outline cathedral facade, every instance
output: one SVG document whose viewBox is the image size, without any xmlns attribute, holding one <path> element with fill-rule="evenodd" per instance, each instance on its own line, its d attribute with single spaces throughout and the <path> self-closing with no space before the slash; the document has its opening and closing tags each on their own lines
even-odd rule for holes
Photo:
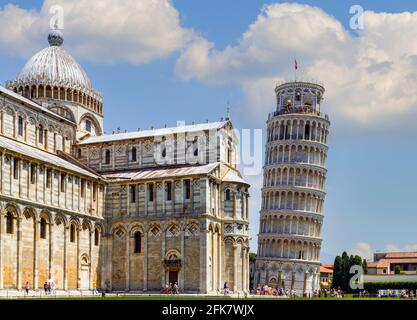
<svg viewBox="0 0 417 320">
<path fill-rule="evenodd" d="M 62 47 L 64 38 L 61 32 L 53 29 L 48 36 L 49 46 L 33 56 L 15 79 L 0 88 L 0 289 L 20 289 L 28 284 L 32 289 L 42 288 L 46 281 L 53 282 L 55 289 L 68 290 L 158 291 L 167 283 L 178 283 L 181 291 L 205 293 L 219 292 L 226 281 L 232 291 L 241 292 L 249 291 L 249 247 L 248 186 L 236 166 L 237 140 L 230 117 L 218 122 L 187 125 L 138 132 L 103 134 L 103 98 L 94 89 L 84 70 Z"/>
</svg>

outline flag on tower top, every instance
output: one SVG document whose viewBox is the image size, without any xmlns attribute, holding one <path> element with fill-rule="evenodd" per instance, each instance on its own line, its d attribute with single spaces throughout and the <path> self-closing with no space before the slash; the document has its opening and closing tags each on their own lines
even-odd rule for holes
<svg viewBox="0 0 417 320">
<path fill-rule="evenodd" d="M 294 66 L 295 70 L 298 70 L 298 63 L 296 59 L 295 58 L 295 62 Z"/>
</svg>

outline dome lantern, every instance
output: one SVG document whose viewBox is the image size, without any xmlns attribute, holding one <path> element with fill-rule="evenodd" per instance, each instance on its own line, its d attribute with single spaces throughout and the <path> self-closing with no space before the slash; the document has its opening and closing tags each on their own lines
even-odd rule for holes
<svg viewBox="0 0 417 320">
<path fill-rule="evenodd" d="M 51 47 L 52 46 L 62 46 L 64 39 L 63 33 L 59 30 L 58 29 L 54 29 L 50 31 L 48 35 L 48 41 Z"/>
</svg>

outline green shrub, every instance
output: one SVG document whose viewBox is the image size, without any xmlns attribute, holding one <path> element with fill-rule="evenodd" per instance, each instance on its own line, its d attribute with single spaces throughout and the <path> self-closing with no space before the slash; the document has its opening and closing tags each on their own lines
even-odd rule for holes
<svg viewBox="0 0 417 320">
<path fill-rule="evenodd" d="M 376 293 L 379 291 L 377 290 L 398 289 L 398 290 L 405 289 L 412 290 L 415 292 L 417 289 L 417 282 L 409 282 L 405 281 L 403 282 L 368 282 L 364 283 L 364 290 L 368 291 L 370 293 Z"/>
</svg>

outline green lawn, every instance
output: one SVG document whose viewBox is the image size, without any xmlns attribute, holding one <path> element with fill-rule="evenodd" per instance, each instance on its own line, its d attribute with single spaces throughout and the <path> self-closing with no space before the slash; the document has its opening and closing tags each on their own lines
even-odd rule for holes
<svg viewBox="0 0 417 320">
<path fill-rule="evenodd" d="M 302 300 L 311 301 L 333 301 L 337 301 L 344 300 L 349 301 L 362 300 L 376 300 L 380 301 L 387 300 L 410 300 L 412 299 L 390 298 L 356 298 L 348 295 L 343 298 L 279 298 L 241 298 L 221 297 L 223 296 L 215 297 L 209 297 L 187 296 L 134 296 L 104 297 L 94 297 L 80 298 L 76 297 L 72 298 L 34 298 L 30 300 L 56 300 L 60 301 L 67 300 L 88 300 L 101 301 L 118 300 L 148 300 L 169 301 L 194 300 L 202 301 L 205 300 L 225 300 L 240 301 L 255 300 L 259 300 L 292 301 L 290 300 L 298 301 Z M 20 300 L 26 300 L 25 298 Z"/>
</svg>

